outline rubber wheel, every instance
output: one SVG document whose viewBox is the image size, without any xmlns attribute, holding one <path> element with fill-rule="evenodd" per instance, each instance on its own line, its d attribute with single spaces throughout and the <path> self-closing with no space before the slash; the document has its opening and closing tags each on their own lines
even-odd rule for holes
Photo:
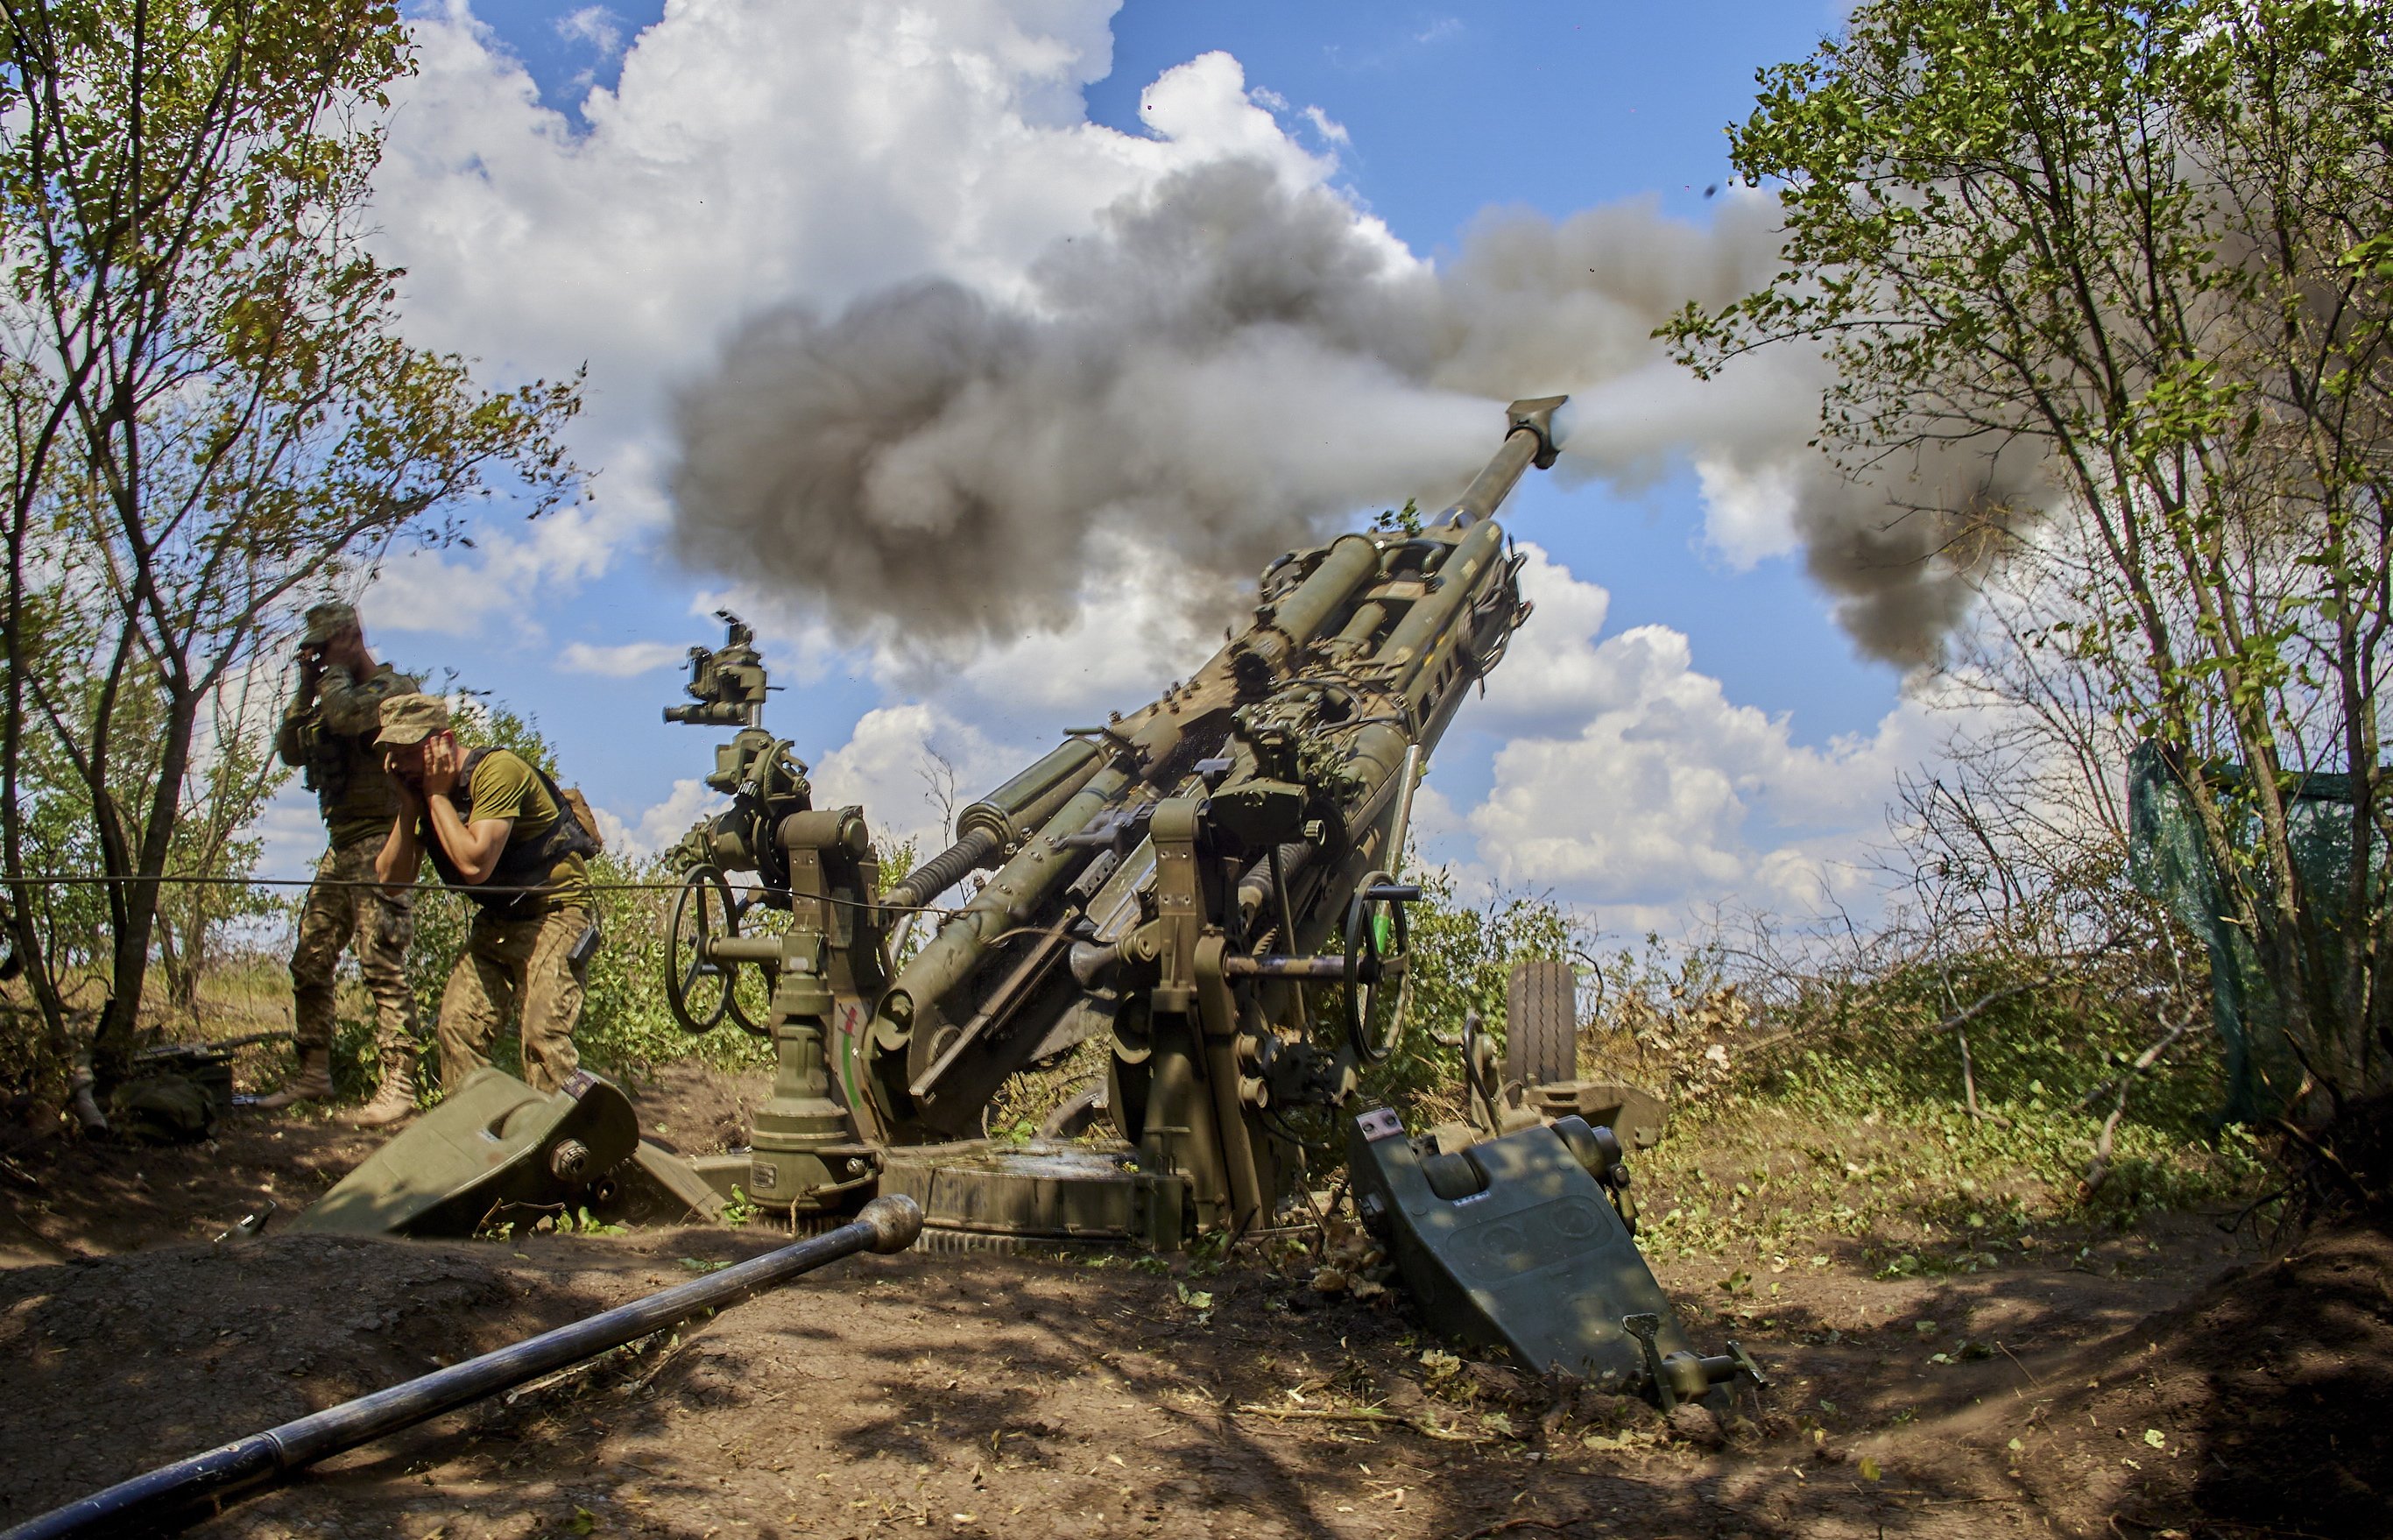
<svg viewBox="0 0 2393 1540">
<path fill-rule="evenodd" d="M 1517 964 L 1507 982 L 1506 1081 L 1530 1086 L 1568 1081 L 1576 1078 L 1576 972 L 1568 962 L 1535 961 Z"/>
</svg>

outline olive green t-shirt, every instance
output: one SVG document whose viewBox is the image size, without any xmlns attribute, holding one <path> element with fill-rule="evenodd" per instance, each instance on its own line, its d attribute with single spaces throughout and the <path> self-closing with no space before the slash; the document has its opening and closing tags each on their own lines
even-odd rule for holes
<svg viewBox="0 0 2393 1540">
<path fill-rule="evenodd" d="M 495 748 L 483 754 L 474 769 L 470 784 L 460 788 L 456 799 L 461 819 L 466 823 L 488 818 L 514 819 L 507 842 L 510 847 L 538 841 L 554 828 L 562 812 L 531 764 L 511 750 Z M 579 854 L 563 856 L 551 869 L 545 908 L 591 907 L 592 898 L 586 862 Z"/>
</svg>

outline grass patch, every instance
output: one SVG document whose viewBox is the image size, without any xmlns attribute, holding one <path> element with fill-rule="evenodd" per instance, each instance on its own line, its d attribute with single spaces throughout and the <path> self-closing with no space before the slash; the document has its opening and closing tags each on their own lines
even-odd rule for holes
<svg viewBox="0 0 2393 1540">
<path fill-rule="evenodd" d="M 2112 1138 L 2111 1176 L 2089 1198 L 2084 1179 L 2124 1066 L 2142 1046 L 2138 1027 L 2127 1018 L 2067 1001 L 1978 1024 L 1970 1047 L 1979 1116 L 1968 1113 L 1958 1045 L 1949 1033 L 1925 1032 L 1888 1012 L 1857 1018 L 1847 1000 L 1802 1024 L 1755 1023 L 1755 1042 L 1733 1054 L 1727 1081 L 1674 1116 L 1669 1137 L 1635 1168 L 1644 1190 L 1644 1244 L 1658 1254 L 1803 1266 L 1827 1242 L 1855 1245 L 1886 1275 L 1974 1271 L 1992 1264 L 2037 1229 L 2058 1225 L 2125 1228 L 2149 1212 L 2248 1199 L 2266 1174 L 2260 1150 L 2245 1130 L 2212 1122 L 2220 1082 L 2214 1040 L 2204 1034 L 2138 1080 Z"/>
</svg>

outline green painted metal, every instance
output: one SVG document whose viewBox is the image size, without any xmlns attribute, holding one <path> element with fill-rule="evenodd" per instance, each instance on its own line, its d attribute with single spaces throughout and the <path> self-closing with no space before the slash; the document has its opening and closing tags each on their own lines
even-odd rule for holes
<svg viewBox="0 0 2393 1540">
<path fill-rule="evenodd" d="M 907 1195 L 922 1207 L 928 1226 L 935 1230 L 1083 1245 L 1130 1245 L 1170 1248 L 1180 1244 L 1185 1184 L 1176 1177 L 1143 1171 L 1130 1148 L 1039 1141 L 1019 1144 L 974 1141 L 892 1150 L 886 1155 L 880 1190 Z"/>
<path fill-rule="evenodd" d="M 1657 1345 L 1664 1355 L 1693 1350 L 1610 1196 L 1563 1130 L 1591 1140 L 1591 1130 L 1578 1120 L 1528 1129 L 1454 1153 L 1429 1152 L 1409 1139 L 1395 1114 L 1381 1109 L 1352 1120 L 1348 1151 L 1357 1203 L 1366 1224 L 1388 1245 L 1423 1320 L 1436 1331 L 1474 1346 L 1506 1348 L 1531 1373 L 1555 1369 L 1598 1383 L 1634 1387 L 1648 1377 L 1646 1353 L 1622 1323 L 1627 1316 L 1649 1312 L 1660 1318 Z"/>
<path fill-rule="evenodd" d="M 1309 979 L 1397 998 L 1405 929 L 1390 892 L 1412 792 L 1429 750 L 1524 618 L 1515 555 L 1491 515 L 1527 468 L 1553 463 L 1552 398 L 1513 402 L 1497 451 L 1459 502 L 1421 528 L 1352 534 L 1275 561 L 1260 579 L 1254 613 L 1197 672 L 1141 709 L 1085 730 L 962 812 L 952 844 L 881 895 L 859 810 L 816 811 L 803 765 L 762 724 L 767 681 L 749 629 L 730 615 L 724 646 L 692 651 L 688 698 L 668 720 L 737 729 L 708 781 L 734 804 L 692 830 L 675 854 L 700 902 L 677 906 L 664 983 L 677 1011 L 696 1030 L 728 1018 L 775 1044 L 776 1081 L 744 1156 L 695 1162 L 698 1175 L 804 1222 L 856 1206 L 876 1190 L 909 1190 L 957 1233 L 1116 1234 L 1173 1247 L 1205 1228 L 1269 1229 L 1297 1199 L 1306 1160 L 1288 1115 L 1343 1107 L 1393 1034 L 1341 1032 L 1303 998 Z M 1111 1041 L 1105 1115 L 1122 1140 L 1107 1151 L 963 1152 L 1007 1078 L 1100 1034 Z M 896 910 L 926 902 L 974 869 L 988 879 L 902 959 L 884 944 Z M 771 983 L 764 1020 L 744 1018 L 730 985 L 749 967 Z M 786 912 L 787 926 L 763 934 L 747 915 L 757 907 Z"/>
<path fill-rule="evenodd" d="M 594 1074 L 580 1071 L 557 1092 L 543 1094 L 496 1068 L 484 1068 L 371 1156 L 298 1217 L 291 1228 L 305 1232 L 415 1235 L 463 1235 L 510 1220 L 522 1224 L 587 1200 L 591 1186 L 634 1155 L 639 1144 L 636 1115 L 621 1089 Z"/>
</svg>

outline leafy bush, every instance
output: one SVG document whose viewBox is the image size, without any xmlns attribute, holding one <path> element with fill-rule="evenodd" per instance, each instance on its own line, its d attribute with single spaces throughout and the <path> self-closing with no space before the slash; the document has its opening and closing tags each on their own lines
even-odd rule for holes
<svg viewBox="0 0 2393 1540">
<path fill-rule="evenodd" d="M 1523 961 L 1583 956 L 1594 934 L 1580 918 L 1542 894 L 1497 892 L 1477 906 L 1460 900 L 1449 868 L 1413 868 L 1411 879 L 1422 888 L 1422 899 L 1409 906 L 1410 960 L 1405 1029 L 1398 1048 L 1373 1083 L 1392 1103 L 1439 1118 L 1459 1117 L 1464 1108 L 1459 1039 L 1467 1014 L 1474 1010 L 1500 1047 L 1506 1024 L 1506 992 L 1512 967 Z M 1336 999 L 1324 996 L 1315 1011 L 1337 1011 Z"/>
<path fill-rule="evenodd" d="M 1720 1081 L 1708 1100 L 1674 1105 L 1670 1138 L 1644 1157 L 1638 1175 L 1660 1196 L 1648 1199 L 1646 1242 L 1669 1253 L 1775 1259 L 1826 1234 L 1855 1239 L 1894 1272 L 1977 1269 L 2032 1229 L 2058 1222 L 2127 1222 L 2146 1211 L 2249 1198 L 2264 1170 L 2251 1138 L 2213 1119 L 2220 1076 L 2215 1035 L 2190 1030 L 2137 1076 L 2123 1106 L 2118 1087 L 2154 1039 L 2155 1001 L 2115 980 L 2046 988 L 2007 955 L 1961 956 L 1930 966 L 1900 962 L 1871 976 L 1788 980 L 1768 1010 L 1752 1011 L 1741 1035 L 1724 1035 Z M 1955 1002 L 1992 1002 L 1955 1027 Z M 2110 1122 L 2107 1160 L 2091 1163 Z"/>
</svg>

